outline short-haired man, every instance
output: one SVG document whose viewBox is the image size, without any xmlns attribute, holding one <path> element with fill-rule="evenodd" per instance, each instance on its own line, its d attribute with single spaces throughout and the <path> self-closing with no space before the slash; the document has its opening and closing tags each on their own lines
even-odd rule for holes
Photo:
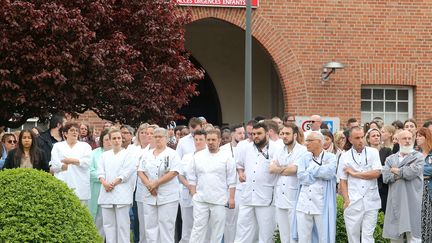
<svg viewBox="0 0 432 243">
<path fill-rule="evenodd" d="M 270 119 L 267 119 L 263 121 L 267 126 L 268 128 L 268 132 L 270 140 L 276 143 L 282 148 L 284 145 L 282 139 L 279 138 L 279 128 L 278 124 L 274 121 Z"/>
<path fill-rule="evenodd" d="M 194 117 L 192 117 L 189 121 L 189 125 L 188 123 L 190 133 L 179 140 L 177 145 L 176 150 L 180 157 L 180 159 L 186 154 L 194 152 L 195 150 L 193 135 L 194 132 L 202 129 L 202 120 L 198 118 Z"/>
<path fill-rule="evenodd" d="M 304 133 L 304 137 L 307 138 L 307 137 L 311 131 L 317 131 L 319 132 L 321 128 L 322 123 L 322 119 L 321 116 L 317 115 L 312 115 L 310 118 L 310 130 L 309 130 Z"/>
<path fill-rule="evenodd" d="M 62 130 L 62 129 L 66 122 L 66 120 L 64 116 L 60 114 L 57 114 L 52 116 L 49 123 L 49 129 L 48 129 L 40 134 L 37 138 L 37 143 L 39 147 L 39 148 L 45 155 L 48 163 L 51 159 L 51 151 L 55 143 L 63 141 Z"/>
<path fill-rule="evenodd" d="M 193 162 L 193 157 L 196 153 L 205 149 L 206 147 L 206 132 L 203 130 L 196 130 L 193 135 L 195 147 L 195 151 L 187 154 L 183 156 L 182 161 L 182 168 L 178 176 L 179 180 L 182 185 L 182 189 L 180 193 L 180 203 L 182 222 L 182 231 L 180 243 L 189 243 L 192 229 L 193 225 L 193 215 L 192 192 L 192 186 L 187 179 L 191 171 L 192 166 Z"/>
<path fill-rule="evenodd" d="M 122 147 L 126 149 L 127 149 L 130 144 L 132 144 L 132 140 L 134 135 L 134 128 L 128 125 L 122 125 L 120 128 L 120 129 L 122 136 Z"/>
<path fill-rule="evenodd" d="M 272 120 L 276 122 L 278 126 L 282 126 L 283 124 L 283 122 L 281 118 L 277 116 L 273 117 Z"/>
<path fill-rule="evenodd" d="M 277 221 L 280 234 L 281 242 L 283 243 L 296 242 L 291 239 L 290 229 L 292 225 L 293 214 L 295 209 L 296 197 L 298 190 L 297 167 L 300 160 L 307 152 L 306 147 L 296 142 L 299 131 L 297 126 L 293 123 L 289 123 L 281 129 L 282 138 L 284 145 L 283 149 L 269 167 L 270 172 L 278 175 L 277 183 L 275 187 L 275 194 L 276 220 Z"/>
<path fill-rule="evenodd" d="M 387 201 L 387 205 L 384 222 L 383 237 L 391 240 L 391 242 L 404 242 L 405 235 L 408 243 L 419 243 L 422 241 L 421 236 L 421 218 L 423 187 L 423 169 L 424 157 L 421 153 L 414 150 L 413 147 L 414 143 L 412 133 L 407 130 L 403 130 L 398 135 L 398 142 L 400 146 L 399 152 L 388 157 L 387 158 L 382 172 L 383 176 L 383 182 L 388 184 L 389 188 Z"/>
<path fill-rule="evenodd" d="M 235 241 L 237 243 L 246 243 L 253 242 L 255 235 L 255 230 L 258 231 L 259 242 L 264 243 L 269 243 L 274 241 L 272 239 L 275 227 L 274 208 L 272 204 L 274 187 L 277 177 L 276 175 L 269 172 L 269 167 L 270 163 L 276 156 L 279 152 L 277 145 L 269 139 L 267 126 L 263 123 L 259 123 L 254 126 L 252 131 L 253 143 L 246 144 L 239 152 L 237 160 L 237 168 L 240 182 L 244 182 L 242 192 Z"/>
<path fill-rule="evenodd" d="M 286 113 L 283 117 L 283 124 L 286 125 L 290 123 L 291 123 L 295 124 L 296 120 L 295 118 L 295 114 L 293 113 Z"/>
<path fill-rule="evenodd" d="M 306 154 L 300 161 L 297 171 L 297 176 L 299 181 L 300 187 L 296 205 L 296 222 L 293 222 L 292 234 L 293 238 L 299 242 L 327 242 L 334 243 L 336 231 L 336 158 L 334 154 L 323 150 L 324 137 L 319 131 L 311 131 L 306 138 L 306 145 L 307 149 L 310 153 Z"/>
<path fill-rule="evenodd" d="M 359 125 L 359 123 L 357 119 L 355 118 L 349 118 L 347 121 L 346 127 L 348 128 L 346 129 L 349 129 L 353 127 L 358 127 Z"/>
<path fill-rule="evenodd" d="M 232 209 L 236 206 L 234 199 L 236 180 L 236 173 L 235 164 L 231 156 L 224 152 L 220 152 L 221 135 L 219 130 L 211 130 L 207 132 L 206 140 L 208 149 L 202 150 L 194 155 L 192 168 L 188 177 L 189 181 L 192 186 L 193 202 L 193 212 L 194 220 L 190 242 L 203 243 L 205 239 L 207 228 L 211 228 L 210 243 L 220 243 L 223 237 L 225 222 L 225 205 Z M 229 196 L 226 195 L 229 188 Z"/>
<path fill-rule="evenodd" d="M 381 201 L 376 180 L 380 176 L 382 167 L 379 153 L 377 149 L 365 146 L 364 130 L 358 126 L 350 128 L 348 140 L 352 144 L 352 148 L 340 156 L 338 171 L 338 176 L 340 179 L 340 187 L 341 193 L 344 199 L 344 219 L 349 243 L 374 242 L 373 236 L 375 229 L 378 215 L 378 211 L 381 207 Z"/>
</svg>

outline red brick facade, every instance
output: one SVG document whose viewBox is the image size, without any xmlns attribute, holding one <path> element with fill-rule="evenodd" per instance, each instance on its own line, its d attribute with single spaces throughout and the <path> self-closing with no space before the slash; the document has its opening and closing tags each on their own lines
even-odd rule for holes
<svg viewBox="0 0 432 243">
<path fill-rule="evenodd" d="M 262 45 L 272 58 L 282 84 L 286 110 L 301 115 L 319 114 L 323 116 L 339 117 L 343 125 L 350 116 L 360 118 L 360 95 L 361 85 L 406 85 L 414 87 L 414 116 L 420 123 L 432 116 L 432 38 L 432 0 L 401 0 L 397 1 L 381 0 L 366 1 L 336 0 L 295 1 L 290 0 L 261 0 L 258 8 L 253 11 L 253 35 Z M 193 19 L 216 18 L 231 23 L 244 29 L 245 21 L 245 9 L 235 8 L 190 7 Z M 330 81 L 321 84 L 322 65 L 330 61 L 339 61 L 346 67 L 330 77 Z M 81 119 L 89 120 L 95 119 L 86 115 Z"/>
</svg>

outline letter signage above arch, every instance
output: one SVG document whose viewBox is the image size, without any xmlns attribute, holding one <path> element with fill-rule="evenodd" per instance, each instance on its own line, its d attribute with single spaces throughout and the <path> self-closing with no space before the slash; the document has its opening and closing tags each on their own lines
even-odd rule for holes
<svg viewBox="0 0 432 243">
<path fill-rule="evenodd" d="M 245 8 L 246 6 L 246 0 L 176 0 L 177 3 L 182 6 L 186 6 L 217 7 L 241 7 Z M 252 8 L 257 8 L 259 5 L 259 0 L 251 0 L 251 4 Z"/>
</svg>

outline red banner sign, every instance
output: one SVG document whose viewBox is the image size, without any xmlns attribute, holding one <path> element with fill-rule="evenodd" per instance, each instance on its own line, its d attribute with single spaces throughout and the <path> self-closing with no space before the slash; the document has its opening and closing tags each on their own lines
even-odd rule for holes
<svg viewBox="0 0 432 243">
<path fill-rule="evenodd" d="M 176 0 L 179 5 L 184 6 L 196 6 L 215 7 L 246 7 L 246 0 Z M 253 8 L 257 8 L 259 4 L 259 0 L 251 0 L 251 5 Z"/>
</svg>

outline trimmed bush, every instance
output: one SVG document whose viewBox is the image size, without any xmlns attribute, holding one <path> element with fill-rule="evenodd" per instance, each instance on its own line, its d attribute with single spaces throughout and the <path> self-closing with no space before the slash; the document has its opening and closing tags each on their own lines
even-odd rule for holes
<svg viewBox="0 0 432 243">
<path fill-rule="evenodd" d="M 82 242 L 89 243 L 102 241 L 99 236 L 88 209 L 82 205 L 72 190 L 68 188 L 66 184 L 57 179 L 48 173 L 32 169 L 13 169 L 0 171 L 0 242 Z"/>
</svg>

